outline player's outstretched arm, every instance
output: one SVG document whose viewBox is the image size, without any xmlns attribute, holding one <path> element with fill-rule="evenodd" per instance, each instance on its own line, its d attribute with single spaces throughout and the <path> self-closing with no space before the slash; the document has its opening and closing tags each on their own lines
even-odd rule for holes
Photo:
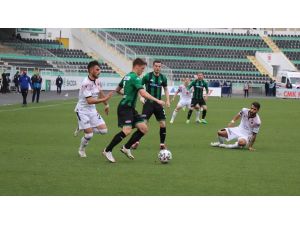
<svg viewBox="0 0 300 225">
<path fill-rule="evenodd" d="M 146 91 L 144 89 L 140 89 L 138 93 L 143 97 L 150 100 L 154 101 L 163 106 L 165 105 L 165 102 L 156 98 L 152 96 Z"/>
<path fill-rule="evenodd" d="M 103 102 L 104 106 L 105 104 L 105 109 L 104 109 L 107 116 L 109 112 L 109 103 L 108 105 L 107 101 Z M 105 97 L 105 95 L 103 91 L 101 90 L 100 90 L 98 98 L 100 99 Z"/>
<path fill-rule="evenodd" d="M 123 88 L 119 86 L 115 89 L 115 92 L 121 95 L 124 95 L 124 92 L 122 90 Z"/>
<path fill-rule="evenodd" d="M 178 89 L 175 93 L 172 99 L 173 102 L 178 94 L 179 94 L 180 90 Z"/>
<path fill-rule="evenodd" d="M 249 145 L 248 147 L 249 151 L 255 151 L 255 149 L 253 147 L 254 143 L 256 139 L 257 134 L 255 133 L 253 133 L 250 140 Z"/>
<path fill-rule="evenodd" d="M 164 87 L 164 89 L 166 97 L 166 105 L 169 109 L 170 105 L 170 99 L 168 87 Z"/>
<path fill-rule="evenodd" d="M 86 98 L 88 104 L 98 104 L 103 102 L 107 102 L 112 96 L 114 93 L 114 91 L 109 92 L 104 98 L 99 98 L 95 99 L 91 97 Z"/>
<path fill-rule="evenodd" d="M 240 119 L 241 115 L 239 113 L 235 116 L 234 117 L 230 122 L 228 125 L 228 127 L 233 127 L 235 122 Z"/>
</svg>

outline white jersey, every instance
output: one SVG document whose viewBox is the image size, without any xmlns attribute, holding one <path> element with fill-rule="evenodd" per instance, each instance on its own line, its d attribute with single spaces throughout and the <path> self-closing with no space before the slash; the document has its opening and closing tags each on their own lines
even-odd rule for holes
<svg viewBox="0 0 300 225">
<path fill-rule="evenodd" d="M 240 111 L 241 119 L 241 121 L 239 127 L 242 130 L 249 135 L 252 135 L 252 133 L 256 133 L 256 135 L 259 131 L 260 125 L 261 125 L 261 121 L 259 116 L 257 113 L 256 116 L 253 118 L 249 118 L 249 114 L 250 109 L 244 108 Z"/>
<path fill-rule="evenodd" d="M 184 85 L 180 85 L 178 89 L 178 90 L 180 93 L 180 100 L 188 101 L 191 100 L 192 97 L 192 93 L 191 88 L 189 91 Z"/>
<path fill-rule="evenodd" d="M 86 77 L 82 82 L 81 87 L 79 91 L 79 99 L 77 104 L 75 108 L 75 111 L 96 111 L 96 107 L 95 104 L 88 104 L 86 98 L 90 97 L 97 98 L 99 98 L 98 97 L 100 90 L 100 79 L 92 80 L 88 77 Z"/>
</svg>

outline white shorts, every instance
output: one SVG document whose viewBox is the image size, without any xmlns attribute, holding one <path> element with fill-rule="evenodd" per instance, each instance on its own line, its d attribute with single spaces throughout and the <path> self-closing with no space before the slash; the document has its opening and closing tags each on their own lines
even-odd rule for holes
<svg viewBox="0 0 300 225">
<path fill-rule="evenodd" d="M 191 102 L 191 100 L 188 100 L 182 99 L 178 102 L 177 107 L 181 107 L 181 108 L 185 106 L 189 108 L 190 108 Z"/>
<path fill-rule="evenodd" d="M 227 141 L 238 140 L 242 138 L 242 139 L 246 140 L 246 144 L 248 144 L 251 137 L 251 135 L 250 135 L 243 129 L 239 127 L 231 127 L 233 128 L 229 127 L 231 128 L 225 128 L 226 131 L 228 135 Z"/>
<path fill-rule="evenodd" d="M 80 130 L 90 128 L 96 127 L 101 125 L 105 124 L 105 122 L 101 116 L 97 111 L 77 111 L 76 114 L 77 114 L 78 124 Z"/>
</svg>

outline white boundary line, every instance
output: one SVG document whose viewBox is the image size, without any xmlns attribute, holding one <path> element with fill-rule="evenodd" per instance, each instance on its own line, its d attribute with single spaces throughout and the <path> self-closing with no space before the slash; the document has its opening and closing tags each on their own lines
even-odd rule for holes
<svg viewBox="0 0 300 225">
<path fill-rule="evenodd" d="M 58 106 L 65 105 L 74 104 L 74 108 L 76 103 L 77 102 L 72 102 L 70 103 L 54 104 L 51 105 L 37 106 L 32 107 L 28 106 L 30 107 L 25 107 L 13 109 L 8 109 L 0 110 L 0 114 L 2 112 L 11 112 L 25 110 L 33 109 L 46 108 Z"/>
</svg>

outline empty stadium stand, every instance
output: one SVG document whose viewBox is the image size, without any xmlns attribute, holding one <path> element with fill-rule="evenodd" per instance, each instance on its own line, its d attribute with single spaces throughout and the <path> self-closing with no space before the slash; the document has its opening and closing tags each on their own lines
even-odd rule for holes
<svg viewBox="0 0 300 225">
<path fill-rule="evenodd" d="M 0 36 L 0 42 L 1 46 L 5 46 L 8 51 L 0 51 L 0 61 L 10 66 L 15 66 L 19 70 L 26 68 L 33 70 L 33 68 L 38 68 L 41 70 L 45 70 L 55 72 L 61 72 L 66 71 L 71 72 L 82 73 L 86 74 L 87 70 L 87 65 L 89 61 L 94 60 L 81 50 L 77 49 L 67 49 L 60 43 L 56 40 L 38 39 L 18 39 L 1 35 Z M 119 76 L 107 63 L 101 62 L 100 64 L 102 73 L 109 75 L 110 74 L 113 76 Z"/>
<path fill-rule="evenodd" d="M 299 70 L 300 68 L 300 35 L 270 35 L 271 38 L 281 50 L 281 51 L 285 53 L 285 54 L 295 65 Z"/>
<path fill-rule="evenodd" d="M 163 29 L 142 29 L 128 28 L 126 29 L 101 29 L 107 32 L 142 57 L 147 56 L 157 59 L 161 59 L 166 66 L 170 67 L 173 70 L 175 81 L 187 76 L 192 77 L 200 70 L 206 74 L 206 79 L 211 80 L 229 80 L 237 82 L 242 82 L 246 80 L 257 83 L 264 83 L 269 77 L 261 74 L 257 69 L 247 58 L 247 56 L 254 56 L 256 51 L 272 51 L 259 35 L 251 34 L 220 33 L 214 32 L 186 31 Z"/>
</svg>

